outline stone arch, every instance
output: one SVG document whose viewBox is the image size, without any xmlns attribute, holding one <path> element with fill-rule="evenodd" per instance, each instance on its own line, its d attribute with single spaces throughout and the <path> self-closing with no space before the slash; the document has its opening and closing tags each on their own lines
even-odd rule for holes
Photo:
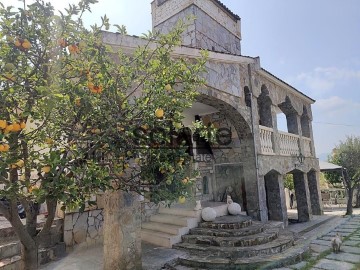
<svg viewBox="0 0 360 270">
<path fill-rule="evenodd" d="M 310 118 L 307 111 L 307 109 L 304 105 L 303 110 L 303 112 L 300 119 L 301 123 L 302 136 L 310 138 L 311 137 L 310 126 Z"/>
<path fill-rule="evenodd" d="M 287 125 L 288 132 L 294 134 L 299 134 L 298 119 L 298 113 L 295 109 L 289 97 L 287 96 L 286 95 L 285 101 L 279 104 L 278 106 L 281 111 L 286 115 Z"/>
<path fill-rule="evenodd" d="M 284 188 L 284 180 L 281 174 L 273 169 L 264 176 L 265 191 L 266 195 L 266 202 L 268 217 L 269 220 L 283 221 L 287 226 L 287 219 L 286 202 Z"/>
<path fill-rule="evenodd" d="M 216 108 L 221 116 L 226 118 L 231 125 L 235 129 L 238 139 L 238 145 L 232 144 L 230 148 L 224 150 L 222 156 L 215 160 L 215 172 L 212 181 L 214 181 L 216 189 L 214 192 L 214 198 L 223 197 L 224 193 L 220 191 L 226 190 L 229 185 L 233 188 L 233 195 L 234 201 L 240 203 L 243 208 L 247 210 L 247 214 L 255 218 L 259 218 L 259 204 L 258 197 L 251 194 L 258 194 L 258 181 L 256 171 L 256 160 L 254 148 L 254 140 L 251 125 L 251 116 L 249 110 L 240 104 L 240 99 L 214 89 L 209 88 L 205 90 L 201 90 L 196 101 Z M 225 159 L 230 155 L 234 155 L 235 159 L 231 161 Z M 215 156 L 222 151 L 214 150 Z M 215 194 L 216 192 L 219 192 L 222 194 Z"/>
<path fill-rule="evenodd" d="M 272 101 L 270 97 L 269 92 L 266 86 L 262 85 L 261 89 L 261 93 L 257 99 L 258 107 L 259 121 L 259 125 L 261 125 L 272 128 L 273 126 L 272 115 L 271 104 L 272 106 Z"/>
<path fill-rule="evenodd" d="M 250 135 L 251 133 L 250 117 L 245 114 L 239 106 L 239 105 L 229 99 L 225 101 L 219 96 L 215 94 L 211 95 L 205 94 L 199 94 L 197 97 L 197 101 L 213 107 L 219 110 L 219 112 L 229 119 L 229 120 L 236 130 L 239 136 Z"/>
<path fill-rule="evenodd" d="M 245 105 L 250 108 L 252 107 L 251 93 L 249 88 L 250 87 L 246 86 L 244 88 L 244 93 Z"/>
</svg>

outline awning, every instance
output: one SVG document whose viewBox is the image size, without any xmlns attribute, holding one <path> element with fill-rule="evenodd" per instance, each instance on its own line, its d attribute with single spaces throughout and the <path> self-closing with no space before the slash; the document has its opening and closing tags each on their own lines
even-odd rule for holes
<svg viewBox="0 0 360 270">
<path fill-rule="evenodd" d="M 323 161 L 319 161 L 320 171 L 324 172 L 329 171 L 340 171 L 342 170 L 342 166 L 341 166 L 327 162 Z"/>
</svg>

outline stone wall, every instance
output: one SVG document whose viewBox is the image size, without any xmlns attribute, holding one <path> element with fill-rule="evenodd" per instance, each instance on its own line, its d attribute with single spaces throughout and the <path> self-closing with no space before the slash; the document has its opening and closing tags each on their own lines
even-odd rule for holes
<svg viewBox="0 0 360 270">
<path fill-rule="evenodd" d="M 240 39 L 241 37 L 240 20 L 235 20 L 230 14 L 230 17 L 227 11 L 226 11 L 212 0 L 155 0 L 152 4 L 152 18 L 153 26 L 155 27 L 159 25 L 165 21 L 171 18 L 183 10 L 193 5 L 200 9 L 204 12 L 210 17 L 221 25 L 228 31 Z"/>
<path fill-rule="evenodd" d="M 103 209 L 97 209 L 93 210 L 88 210 L 81 213 L 77 212 L 73 213 L 66 213 L 64 219 L 64 241 L 67 246 L 73 246 L 77 245 L 84 246 L 90 246 L 98 243 L 103 241 L 103 236 L 102 227 L 104 219 L 103 216 Z"/>
</svg>

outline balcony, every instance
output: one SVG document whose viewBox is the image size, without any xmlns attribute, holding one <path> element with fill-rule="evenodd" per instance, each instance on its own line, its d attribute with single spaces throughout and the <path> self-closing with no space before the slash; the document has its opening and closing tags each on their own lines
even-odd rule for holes
<svg viewBox="0 0 360 270">
<path fill-rule="evenodd" d="M 260 150 L 261 154 L 266 155 L 296 156 L 297 156 L 301 153 L 306 157 L 312 157 L 312 142 L 310 138 L 302 137 L 298 135 L 279 131 L 277 133 L 271 128 L 259 125 L 260 137 L 260 141 L 261 145 Z M 276 145 L 279 145 L 277 150 Z M 303 151 L 300 150 L 303 149 Z"/>
</svg>

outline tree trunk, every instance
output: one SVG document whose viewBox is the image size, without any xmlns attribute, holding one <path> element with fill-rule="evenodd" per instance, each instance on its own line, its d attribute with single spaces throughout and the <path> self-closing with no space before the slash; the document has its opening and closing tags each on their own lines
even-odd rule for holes
<svg viewBox="0 0 360 270">
<path fill-rule="evenodd" d="M 358 208 L 360 207 L 360 184 L 357 185 L 356 198 L 356 203 L 355 207 Z"/>
<path fill-rule="evenodd" d="M 104 238 L 104 270 L 138 270 L 142 269 L 141 252 L 141 203 L 137 200 L 138 195 L 134 193 L 121 191 L 117 191 L 115 192 L 108 192 L 105 196 L 105 209 L 103 230 Z"/>
<path fill-rule="evenodd" d="M 348 197 L 347 206 L 346 215 L 352 215 L 353 209 L 353 204 L 352 206 L 353 200 L 353 196 L 354 188 L 348 188 Z"/>
<path fill-rule="evenodd" d="M 28 246 L 24 246 L 22 243 L 22 248 L 21 248 L 23 263 L 23 269 L 26 270 L 34 270 L 38 269 L 38 264 L 39 266 L 38 259 L 38 246 L 34 241 L 33 245 Z"/>
</svg>

